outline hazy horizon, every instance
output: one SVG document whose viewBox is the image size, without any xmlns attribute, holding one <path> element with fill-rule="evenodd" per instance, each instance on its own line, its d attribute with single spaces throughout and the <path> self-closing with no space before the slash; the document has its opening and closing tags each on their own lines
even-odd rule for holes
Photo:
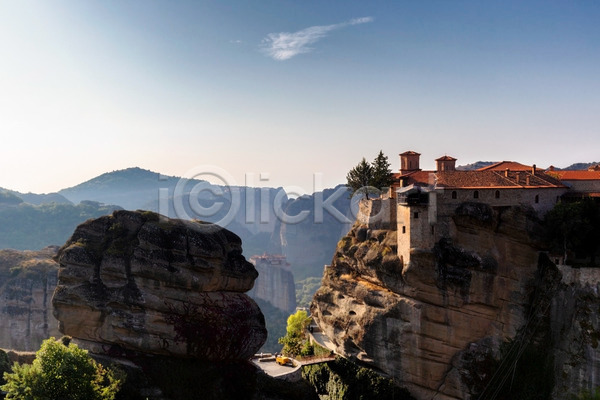
<svg viewBox="0 0 600 400">
<path fill-rule="evenodd" d="M 103 173 L 135 166 L 168 175 L 187 176 L 210 166 L 226 171 L 241 186 L 249 173 L 257 186 L 286 187 L 311 193 L 315 174 L 319 174 L 322 188 L 345 182 L 346 172 L 364 157 L 371 161 L 380 149 L 388 156 L 394 170 L 399 169 L 398 154 L 409 149 L 420 152 L 423 169 L 433 168 L 435 158 L 447 154 L 457 158 L 459 166 L 479 161 L 513 160 L 529 165 L 565 167 L 573 163 L 600 161 L 600 78 L 600 3 L 551 1 L 424 2 L 294 1 L 231 2 L 209 1 L 35 1 L 0 1 L 0 94 L 0 130 L 3 140 L 0 161 L 0 187 L 23 192 L 47 193 L 77 185 Z"/>
</svg>

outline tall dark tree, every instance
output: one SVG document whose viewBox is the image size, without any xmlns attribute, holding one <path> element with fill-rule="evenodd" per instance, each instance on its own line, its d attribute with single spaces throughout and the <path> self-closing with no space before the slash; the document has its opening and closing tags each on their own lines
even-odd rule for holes
<svg viewBox="0 0 600 400">
<path fill-rule="evenodd" d="M 363 157 L 362 161 L 356 166 L 349 171 L 347 175 L 347 185 L 349 189 L 353 193 L 365 193 L 368 199 L 369 187 L 373 187 L 373 167 L 368 163 L 364 157 Z"/>
<path fill-rule="evenodd" d="M 562 202 L 557 204 L 552 210 L 547 213 L 545 217 L 548 239 L 554 250 L 564 252 L 565 260 L 569 257 L 569 253 L 579 254 L 589 258 L 591 266 L 596 264 L 596 256 L 600 246 L 600 206 L 592 199 L 584 199 L 576 202 Z"/>
<path fill-rule="evenodd" d="M 390 164 L 388 160 L 388 157 L 384 155 L 381 149 L 379 153 L 372 163 L 373 177 L 371 185 L 379 189 L 388 188 L 391 186 L 394 180 L 392 172 L 390 168 Z"/>
</svg>

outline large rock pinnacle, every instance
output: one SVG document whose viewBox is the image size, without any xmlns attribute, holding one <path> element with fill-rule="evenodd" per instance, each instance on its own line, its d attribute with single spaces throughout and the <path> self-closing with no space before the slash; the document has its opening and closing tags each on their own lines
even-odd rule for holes
<svg viewBox="0 0 600 400">
<path fill-rule="evenodd" d="M 53 298 L 54 315 L 59 322 L 61 332 L 75 338 L 86 345 L 92 352 L 119 355 L 134 352 L 211 360 L 247 359 L 259 349 L 266 339 L 264 316 L 255 302 L 244 293 L 251 289 L 258 274 L 253 265 L 246 261 L 242 254 L 241 241 L 235 234 L 217 225 L 193 221 L 169 219 L 150 212 L 115 211 L 112 215 L 88 221 L 78 226 L 72 236 L 59 251 L 56 259 L 60 263 L 58 282 Z"/>
</svg>

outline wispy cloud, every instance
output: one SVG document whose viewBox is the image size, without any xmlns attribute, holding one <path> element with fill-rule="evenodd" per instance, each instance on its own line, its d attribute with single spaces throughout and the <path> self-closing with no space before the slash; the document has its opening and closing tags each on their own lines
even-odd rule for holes
<svg viewBox="0 0 600 400">
<path fill-rule="evenodd" d="M 299 54 L 307 53 L 313 50 L 310 46 L 327 35 L 329 32 L 349 26 L 372 22 L 374 17 L 363 17 L 349 20 L 345 22 L 330 25 L 314 26 L 292 33 L 288 32 L 270 33 L 262 40 L 262 49 L 265 54 L 276 60 L 287 60 Z"/>
</svg>

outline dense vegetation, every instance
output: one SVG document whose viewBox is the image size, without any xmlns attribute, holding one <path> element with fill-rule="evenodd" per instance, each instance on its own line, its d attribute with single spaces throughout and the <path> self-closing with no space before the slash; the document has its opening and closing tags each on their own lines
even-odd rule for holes
<svg viewBox="0 0 600 400">
<path fill-rule="evenodd" d="M 407 390 L 394 385 L 392 380 L 384 378 L 372 370 L 367 368 L 361 367 L 345 359 L 337 357 L 333 362 L 325 364 L 317 364 L 303 367 L 303 377 L 310 382 L 317 392 L 322 400 L 365 400 L 369 399 L 388 400 L 414 400 Z"/>
<path fill-rule="evenodd" d="M 275 307 L 269 302 L 259 299 L 254 299 L 259 306 L 265 317 L 265 323 L 268 334 L 267 340 L 260 350 L 262 352 L 276 353 L 280 351 L 282 346 L 278 343 L 278 339 L 286 334 L 286 322 L 288 314 L 284 311 Z"/>
<path fill-rule="evenodd" d="M 578 266 L 597 266 L 596 260 L 600 246 L 600 204 L 593 199 L 588 198 L 573 202 L 561 202 L 545 215 L 546 233 L 546 241 L 555 253 L 564 255 L 566 264 Z"/>
<path fill-rule="evenodd" d="M 85 350 L 81 349 L 67 340 L 59 341 L 52 338 L 44 341 L 37 353 L 33 364 L 14 364 L 11 372 L 5 373 L 4 378 L 7 382 L 0 388 L 7 392 L 6 399 L 25 400 L 59 399 L 64 400 L 114 400 L 115 396 L 119 390 L 124 378 L 123 374 L 111 369 L 107 369 L 94 361 Z"/>
<path fill-rule="evenodd" d="M 306 336 L 306 330 L 312 321 L 310 317 L 308 317 L 307 312 L 303 310 L 299 310 L 288 317 L 287 322 L 286 332 L 285 336 L 279 338 L 279 343 L 283 345 L 282 353 L 289 356 L 308 355 L 312 355 L 312 350 Z"/>
<path fill-rule="evenodd" d="M 88 219 L 110 214 L 114 210 L 121 207 L 103 205 L 99 203 L 90 201 L 84 201 L 77 205 L 52 203 L 36 206 L 26 203 L 21 203 L 7 207 L 0 207 L 0 248 L 10 248 L 22 250 L 35 250 L 43 248 L 49 245 L 61 245 L 69 238 L 76 226 Z"/>
<path fill-rule="evenodd" d="M 381 150 L 372 163 L 369 164 L 364 157 L 359 164 L 350 170 L 347 175 L 347 186 L 352 193 L 364 193 L 368 199 L 370 193 L 375 193 L 391 186 L 394 178 L 390 168 L 390 164 L 387 157 Z"/>
<path fill-rule="evenodd" d="M 11 368 L 10 361 L 7 354 L 1 348 L 0 351 L 0 385 L 2 385 L 6 383 L 4 379 L 4 373 L 10 372 Z"/>
<path fill-rule="evenodd" d="M 310 304 L 315 293 L 321 285 L 321 277 L 308 277 L 308 278 L 295 282 L 296 299 L 297 307 L 303 307 L 308 308 Z"/>
</svg>

